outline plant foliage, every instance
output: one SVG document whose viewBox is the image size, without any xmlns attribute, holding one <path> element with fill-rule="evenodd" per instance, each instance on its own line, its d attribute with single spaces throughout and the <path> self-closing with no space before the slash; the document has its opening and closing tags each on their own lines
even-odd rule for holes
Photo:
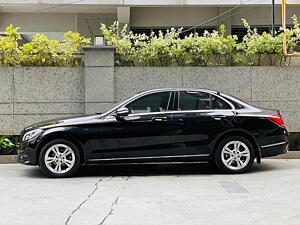
<svg viewBox="0 0 300 225">
<path fill-rule="evenodd" d="M 286 65 L 286 59 L 283 55 L 282 45 L 283 33 L 283 28 L 274 37 L 266 32 L 259 34 L 256 29 L 252 29 L 249 25 L 246 20 L 242 20 L 247 31 L 247 35 L 239 42 L 237 36 L 233 35 L 226 35 L 225 26 L 221 25 L 218 31 L 208 32 L 206 30 L 202 36 L 197 33 L 193 33 L 183 38 L 179 38 L 183 28 L 179 29 L 172 28 L 165 33 L 160 31 L 157 35 L 153 31 L 150 35 L 140 34 L 133 34 L 126 25 L 121 29 L 117 21 L 108 27 L 104 24 L 101 25 L 101 30 L 109 45 L 115 47 L 116 65 L 121 66 L 196 66 L 225 65 L 229 66 L 236 65 Z M 287 38 L 287 43 L 288 51 L 292 51 L 297 45 L 300 39 L 300 27 L 296 16 L 292 17 L 293 23 L 293 28 L 285 30 Z"/>
<path fill-rule="evenodd" d="M 83 37 L 77 33 L 74 33 L 70 31 L 64 34 L 64 40 L 60 42 L 56 40 L 49 40 L 46 35 L 40 34 L 35 34 L 32 41 L 21 46 L 19 46 L 18 42 L 21 38 L 21 36 L 18 32 L 20 28 L 9 25 L 6 29 L 5 35 L 0 41 L 0 64 L 3 66 L 78 66 L 83 65 L 83 60 L 81 56 L 77 54 L 79 51 L 79 47 L 86 46 L 90 44 L 90 39 Z"/>
<path fill-rule="evenodd" d="M 19 147 L 19 143 L 18 138 L 17 136 L 0 136 L 0 155 L 3 154 L 16 154 Z"/>
</svg>

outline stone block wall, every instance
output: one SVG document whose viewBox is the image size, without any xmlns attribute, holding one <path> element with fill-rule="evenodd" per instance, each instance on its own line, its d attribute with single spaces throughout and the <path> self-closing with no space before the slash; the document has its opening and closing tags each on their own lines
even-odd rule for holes
<svg viewBox="0 0 300 225">
<path fill-rule="evenodd" d="M 139 92 L 155 88 L 174 87 L 186 87 L 214 89 L 237 97 L 249 103 L 260 107 L 278 109 L 283 113 L 285 122 L 290 132 L 300 132 L 300 67 L 178 67 L 114 67 L 114 49 L 110 47 L 85 47 L 86 66 L 82 68 L 66 68 L 58 67 L 54 68 L 44 67 L 0 67 L 0 134 L 18 134 L 23 127 L 38 121 L 57 117 L 89 113 L 103 112 L 119 101 Z"/>
<path fill-rule="evenodd" d="M 43 67 L 0 67 L 0 134 L 19 134 L 23 127 L 42 120 L 85 113 L 84 94 L 84 72 L 83 68 Z"/>
</svg>

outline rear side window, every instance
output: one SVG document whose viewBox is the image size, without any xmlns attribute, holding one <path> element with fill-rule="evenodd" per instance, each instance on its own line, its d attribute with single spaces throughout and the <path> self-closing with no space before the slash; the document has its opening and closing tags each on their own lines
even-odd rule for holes
<svg viewBox="0 0 300 225">
<path fill-rule="evenodd" d="M 221 99 L 215 96 L 210 94 L 211 97 L 212 109 L 231 109 L 231 107 L 228 103 Z"/>
<path fill-rule="evenodd" d="M 232 104 L 235 108 L 236 109 L 240 109 L 244 108 L 244 106 L 228 98 L 224 96 L 221 96 L 224 98 Z"/>
<path fill-rule="evenodd" d="M 177 110 L 181 111 L 184 110 L 200 110 L 219 109 L 231 109 L 231 106 L 225 101 L 215 96 L 208 93 L 203 92 L 191 91 L 180 91 L 179 93 L 178 100 L 179 98 Z"/>
</svg>

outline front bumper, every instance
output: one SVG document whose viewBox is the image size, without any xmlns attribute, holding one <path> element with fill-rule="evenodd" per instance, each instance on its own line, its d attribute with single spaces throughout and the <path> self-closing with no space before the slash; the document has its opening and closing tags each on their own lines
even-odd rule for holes
<svg viewBox="0 0 300 225">
<path fill-rule="evenodd" d="M 19 163 L 27 165 L 36 165 L 36 163 L 34 163 L 35 159 L 33 159 L 33 157 L 29 155 L 24 151 L 23 150 L 19 150 L 18 153 L 18 163 Z"/>
<path fill-rule="evenodd" d="M 18 152 L 18 162 L 27 165 L 38 165 L 38 158 L 37 160 L 38 154 L 36 144 L 36 140 L 32 140 L 28 142 L 21 142 L 20 145 L 21 148 L 20 149 Z"/>
</svg>

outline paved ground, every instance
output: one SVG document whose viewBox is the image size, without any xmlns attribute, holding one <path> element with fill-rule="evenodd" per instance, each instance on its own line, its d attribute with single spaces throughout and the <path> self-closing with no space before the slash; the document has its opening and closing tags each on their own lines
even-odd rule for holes
<svg viewBox="0 0 300 225">
<path fill-rule="evenodd" d="M 300 160 L 276 160 L 264 160 L 262 165 L 255 165 L 251 173 L 240 175 L 226 175 L 220 174 L 211 166 L 206 164 L 174 165 L 158 165 L 106 166 L 83 168 L 76 178 L 65 179 L 48 179 L 43 176 L 38 168 L 14 164 L 8 164 L 0 165 L 0 225 L 61 225 L 65 224 L 86 225 L 117 225 L 217 225 L 300 225 Z"/>
</svg>

